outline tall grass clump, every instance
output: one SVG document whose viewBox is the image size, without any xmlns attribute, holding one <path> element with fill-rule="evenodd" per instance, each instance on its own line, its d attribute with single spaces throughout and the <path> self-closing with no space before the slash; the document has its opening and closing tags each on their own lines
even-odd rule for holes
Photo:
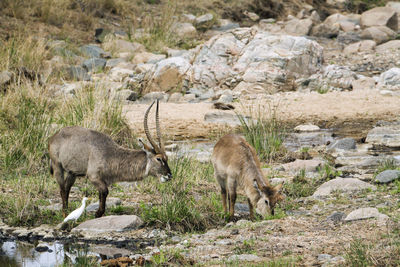
<svg viewBox="0 0 400 267">
<path fill-rule="evenodd" d="M 285 155 L 285 149 L 283 145 L 285 134 L 285 128 L 278 118 L 277 113 L 275 108 L 264 109 L 259 105 L 256 111 L 250 106 L 246 112 L 249 117 L 237 113 L 237 116 L 240 122 L 240 129 L 249 144 L 254 147 L 261 160 L 270 162 L 273 160 Z"/>
<path fill-rule="evenodd" d="M 203 198 L 199 199 L 200 195 L 196 199 L 194 189 L 195 181 L 199 179 L 204 179 L 203 182 L 210 179 L 208 170 L 210 164 L 203 166 L 205 164 L 198 164 L 190 158 L 183 157 L 170 160 L 170 165 L 173 179 L 166 183 L 159 183 L 158 180 L 153 180 L 154 189 L 153 194 L 159 196 L 158 203 L 149 204 L 141 203 L 141 216 L 146 223 L 151 225 L 154 224 L 180 231 L 199 231 L 206 229 L 222 220 L 222 216 L 218 216 L 218 212 L 222 212 L 222 207 L 219 207 L 220 200 L 216 200 L 214 195 L 209 192 L 202 192 Z M 196 173 L 202 175 L 196 177 Z"/>
<path fill-rule="evenodd" d="M 109 135 L 120 144 L 130 147 L 136 147 L 136 139 L 134 133 L 130 130 L 122 113 L 122 106 L 119 102 L 115 101 L 112 93 L 108 92 L 105 88 L 88 85 L 83 87 L 77 91 L 74 97 L 64 100 L 60 106 L 60 109 L 55 119 L 57 124 L 60 126 L 69 126 L 76 125 L 96 130 Z"/>
<path fill-rule="evenodd" d="M 6 40 L 0 40 L 0 71 L 7 70 L 13 70 L 18 68 L 23 67 L 35 72 L 38 72 L 42 69 L 44 60 L 49 56 L 49 52 L 46 49 L 46 43 L 44 40 L 22 33 L 17 33 Z"/>
<path fill-rule="evenodd" d="M 0 169 L 2 174 L 20 172 L 24 173 L 37 172 L 44 168 L 41 160 L 44 156 L 47 150 L 47 141 L 53 119 L 52 114 L 53 110 L 51 102 L 47 98 L 42 95 L 43 91 L 42 88 L 23 85 L 11 89 L 6 95 L 0 97 Z"/>
</svg>

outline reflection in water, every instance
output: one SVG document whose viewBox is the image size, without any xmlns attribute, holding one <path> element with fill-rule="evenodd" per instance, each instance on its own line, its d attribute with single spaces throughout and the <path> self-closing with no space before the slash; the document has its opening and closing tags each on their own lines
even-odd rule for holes
<svg viewBox="0 0 400 267">
<path fill-rule="evenodd" d="M 58 242 L 52 243 L 43 243 L 49 247 L 48 251 L 42 252 L 37 252 L 34 245 L 27 243 L 11 241 L 5 241 L 4 243 L 0 242 L 0 267 L 11 267 L 47 267 L 58 266 L 68 262 L 75 264 L 78 259 L 90 255 L 95 257 L 93 258 L 99 258 L 98 254 L 88 251 L 88 246 L 86 245 L 83 249 L 81 246 L 73 245 L 65 245 Z"/>
</svg>

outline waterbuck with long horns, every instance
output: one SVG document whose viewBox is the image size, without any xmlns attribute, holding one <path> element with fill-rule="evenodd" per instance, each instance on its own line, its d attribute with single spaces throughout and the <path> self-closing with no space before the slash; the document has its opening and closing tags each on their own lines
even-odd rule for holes
<svg viewBox="0 0 400 267">
<path fill-rule="evenodd" d="M 253 147 L 248 144 L 243 137 L 233 134 L 228 134 L 221 138 L 216 144 L 214 148 L 211 160 L 214 167 L 214 175 L 221 188 L 222 203 L 225 213 L 227 213 L 227 195 L 229 200 L 229 211 L 230 221 L 234 216 L 234 207 L 236 199 L 236 190 L 238 185 L 243 188 L 248 199 L 251 219 L 254 219 L 254 214 L 253 207 L 256 207 L 256 212 L 263 216 L 267 215 L 269 209 L 274 216 L 274 208 L 277 202 L 285 198 L 281 192 L 283 183 L 273 187 L 263 176 L 260 167 L 260 162 Z"/>
<path fill-rule="evenodd" d="M 95 216 L 100 217 L 104 214 L 105 208 L 106 198 L 108 194 L 108 186 L 114 182 L 123 181 L 138 181 L 150 175 L 157 177 L 163 182 L 170 180 L 172 177 L 171 171 L 168 165 L 168 159 L 161 138 L 161 134 L 159 120 L 159 103 L 157 100 L 156 111 L 156 125 L 158 146 L 151 136 L 147 124 L 149 111 L 155 103 L 153 102 L 148 108 L 144 117 L 144 128 L 146 136 L 152 147 L 148 146 L 142 140 L 138 140 L 143 144 L 142 150 L 135 150 L 122 147 L 117 144 L 108 136 L 102 133 L 92 130 L 76 126 L 68 127 L 63 128 L 49 139 L 48 146 L 51 163 L 50 164 L 51 171 L 59 184 L 64 213 L 67 210 L 69 193 L 72 186 L 78 176 L 87 176 L 88 178 L 99 191 L 99 200 L 100 204 Z"/>
</svg>

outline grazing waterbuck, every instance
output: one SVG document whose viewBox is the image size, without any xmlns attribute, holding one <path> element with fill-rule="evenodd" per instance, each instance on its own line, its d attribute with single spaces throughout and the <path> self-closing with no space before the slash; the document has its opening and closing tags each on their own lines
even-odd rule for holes
<svg viewBox="0 0 400 267">
<path fill-rule="evenodd" d="M 68 207 L 68 199 L 71 188 L 78 176 L 87 176 L 88 178 L 99 191 L 99 200 L 100 204 L 95 216 L 100 217 L 104 214 L 105 210 L 106 198 L 108 194 L 108 186 L 114 182 L 123 181 L 136 181 L 141 180 L 149 175 L 157 177 L 163 182 L 170 180 L 172 177 L 171 171 L 168 165 L 168 159 L 161 138 L 161 134 L 159 120 L 159 103 L 157 100 L 156 113 L 156 127 L 158 144 L 152 139 L 147 124 L 149 112 L 155 102 L 150 105 L 146 111 L 144 118 L 144 128 L 146 136 L 152 147 L 148 146 L 141 139 L 142 150 L 127 149 L 118 145 L 108 136 L 100 132 L 76 126 L 68 127 L 63 128 L 49 139 L 48 146 L 51 172 L 55 177 L 59 185 L 64 214 Z"/>
<path fill-rule="evenodd" d="M 221 138 L 216 144 L 214 148 L 211 160 L 214 167 L 214 175 L 221 188 L 222 203 L 225 213 L 227 213 L 227 195 L 229 199 L 229 211 L 230 221 L 234 216 L 234 207 L 236 199 L 236 192 L 237 186 L 243 188 L 248 199 L 251 219 L 254 219 L 253 207 L 256 206 L 256 212 L 263 216 L 267 215 L 269 209 L 274 216 L 274 208 L 276 203 L 285 197 L 281 192 L 283 183 L 273 187 L 263 176 L 260 167 L 260 162 L 253 147 L 250 146 L 243 137 L 233 134 L 228 134 Z"/>
</svg>

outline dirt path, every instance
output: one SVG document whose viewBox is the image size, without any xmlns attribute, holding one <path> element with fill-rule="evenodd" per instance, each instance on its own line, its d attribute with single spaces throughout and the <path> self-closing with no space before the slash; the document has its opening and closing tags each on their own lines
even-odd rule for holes
<svg viewBox="0 0 400 267">
<path fill-rule="evenodd" d="M 291 125 L 307 122 L 314 123 L 321 127 L 340 128 L 343 135 L 352 135 L 360 138 L 378 120 L 386 120 L 391 121 L 399 119 L 400 109 L 400 98 L 381 95 L 377 90 L 360 90 L 358 91 L 332 92 L 321 94 L 315 92 L 309 93 L 290 92 L 278 94 L 259 100 L 244 101 L 234 104 L 238 112 L 247 112 L 249 104 L 254 108 L 259 106 L 269 113 L 272 107 L 276 107 L 278 118 Z M 212 136 L 215 132 L 224 128 L 221 124 L 208 123 L 204 121 L 204 114 L 214 111 L 211 103 L 184 103 L 180 104 L 170 103 L 162 103 L 160 116 L 163 132 L 167 135 L 175 139 L 198 138 L 206 138 Z M 136 104 L 132 105 L 125 105 L 123 109 L 130 125 L 134 130 L 143 134 L 143 117 L 148 104 Z M 154 130 L 154 123 L 150 120 L 149 127 Z M 233 111 L 225 111 L 233 114 Z"/>
</svg>

